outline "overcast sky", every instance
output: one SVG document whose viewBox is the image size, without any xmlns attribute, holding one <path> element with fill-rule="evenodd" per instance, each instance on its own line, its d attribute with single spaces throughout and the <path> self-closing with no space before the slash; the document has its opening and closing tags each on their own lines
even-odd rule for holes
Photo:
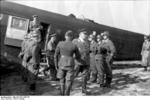
<svg viewBox="0 0 150 100">
<path fill-rule="evenodd" d="M 37 8 L 53 12 L 58 13 L 64 15 L 68 15 L 71 13 L 72 13 L 77 16 L 75 17 L 83 18 L 83 17 L 91 19 L 100 24 L 102 24 L 110 26 L 127 30 L 135 32 L 137 32 L 145 34 L 150 34 L 150 0 L 144 0 L 124 1 L 118 1 L 112 0 L 114 1 L 106 0 L 20 0 L 16 0 L 12 2 L 14 2 Z"/>
</svg>

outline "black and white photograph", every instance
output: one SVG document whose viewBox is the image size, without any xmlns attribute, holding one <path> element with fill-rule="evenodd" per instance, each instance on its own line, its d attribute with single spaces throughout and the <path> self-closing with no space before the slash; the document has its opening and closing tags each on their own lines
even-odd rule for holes
<svg viewBox="0 0 150 100">
<path fill-rule="evenodd" d="M 0 100 L 28 100 L 35 96 L 36 100 L 53 98 L 64 96 L 70 96 L 82 97 L 93 96 L 101 99 L 102 96 L 106 97 L 111 96 L 150 96 L 150 0 L 1 0 L 0 3 Z"/>
</svg>

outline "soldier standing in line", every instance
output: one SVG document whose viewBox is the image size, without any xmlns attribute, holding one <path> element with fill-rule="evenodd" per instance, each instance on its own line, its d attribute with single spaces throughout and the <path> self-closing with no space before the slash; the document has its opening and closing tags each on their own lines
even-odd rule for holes
<svg viewBox="0 0 150 100">
<path fill-rule="evenodd" d="M 49 36 L 51 36 L 51 37 L 47 45 L 47 54 L 48 58 L 49 68 L 46 70 L 50 70 L 50 80 L 55 80 L 53 81 L 57 80 L 56 73 L 57 75 L 57 70 L 56 70 L 54 61 L 54 57 L 56 46 L 56 34 L 53 34 Z"/>
<path fill-rule="evenodd" d="M 91 77 L 90 82 L 96 82 L 97 78 L 97 72 L 95 62 L 96 46 L 97 46 L 96 39 L 95 35 L 91 35 L 90 39 L 91 37 L 90 48 L 90 71 L 92 78 Z"/>
<path fill-rule="evenodd" d="M 107 49 L 107 51 L 106 62 L 107 64 L 106 69 L 107 67 L 106 72 L 106 80 L 105 87 L 106 87 L 110 88 L 112 79 L 112 66 L 114 55 L 116 51 L 115 47 L 112 41 L 109 39 L 110 35 L 108 31 L 106 31 L 102 34 L 103 40 L 103 47 Z"/>
<path fill-rule="evenodd" d="M 104 86 L 104 81 L 105 79 L 104 78 L 106 73 L 107 67 L 106 69 L 107 64 L 106 61 L 107 51 L 108 50 L 103 47 L 102 36 L 101 35 L 97 35 L 97 40 L 96 53 L 95 58 L 96 68 L 98 72 L 98 78 L 97 83 L 101 85 L 99 86 L 102 87 Z"/>
<path fill-rule="evenodd" d="M 57 76 L 60 80 L 60 83 L 61 95 L 70 95 L 70 88 L 71 90 L 74 74 L 74 64 L 75 66 L 74 60 L 74 56 L 75 54 L 75 58 L 78 60 L 80 59 L 80 55 L 78 49 L 76 45 L 72 43 L 73 36 L 73 32 L 69 30 L 69 31 L 66 32 L 65 37 L 66 40 L 64 41 L 58 43 L 60 44 L 58 44 L 56 49 L 54 59 L 55 57 L 55 65 L 58 70 Z"/>
<path fill-rule="evenodd" d="M 75 76 L 77 76 L 81 71 L 82 75 L 82 93 L 83 93 L 87 94 L 86 85 L 87 85 L 87 81 L 89 77 L 88 78 L 89 73 L 90 59 L 90 54 L 89 56 L 90 50 L 90 44 L 88 40 L 88 33 L 86 29 L 82 29 L 80 30 L 79 31 L 79 38 L 73 40 L 73 43 L 78 47 L 81 57 L 81 59 L 85 62 L 83 63 L 76 63 L 75 69 L 76 73 L 75 71 Z"/>
<path fill-rule="evenodd" d="M 147 71 L 147 68 L 150 64 L 150 37 L 149 37 L 145 35 L 144 38 L 144 43 L 143 44 L 141 53 L 142 57 L 142 66 L 144 66 L 144 70 Z"/>
</svg>

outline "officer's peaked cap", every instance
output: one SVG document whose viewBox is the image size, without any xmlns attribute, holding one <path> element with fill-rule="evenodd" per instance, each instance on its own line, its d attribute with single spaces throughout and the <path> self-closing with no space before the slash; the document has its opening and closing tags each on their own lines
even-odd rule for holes
<svg viewBox="0 0 150 100">
<path fill-rule="evenodd" d="M 100 35 L 105 36 L 110 36 L 109 32 L 107 31 L 105 31 Z"/>
<path fill-rule="evenodd" d="M 87 32 L 89 31 L 85 28 L 80 29 L 78 31 L 79 33 L 82 32 L 85 34 L 89 33 Z"/>
<path fill-rule="evenodd" d="M 35 18 L 33 17 L 38 17 L 38 15 L 34 15 L 31 17 Z"/>
<path fill-rule="evenodd" d="M 66 36 L 72 37 L 73 36 L 73 32 L 70 30 L 69 30 L 65 33 L 65 37 Z"/>
</svg>

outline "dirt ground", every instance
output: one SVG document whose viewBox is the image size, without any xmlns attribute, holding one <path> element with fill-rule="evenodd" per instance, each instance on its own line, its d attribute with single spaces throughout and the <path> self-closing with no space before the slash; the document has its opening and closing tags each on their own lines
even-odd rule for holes
<svg viewBox="0 0 150 100">
<path fill-rule="evenodd" d="M 113 67 L 113 75 L 112 88 L 108 89 L 109 88 L 99 88 L 99 85 L 95 83 L 88 83 L 88 95 L 95 96 L 104 96 L 102 95 L 109 96 L 143 96 L 145 95 L 150 96 L 150 67 L 147 72 L 143 71 L 143 67 L 138 64 L 129 64 L 131 65 L 123 64 L 115 64 Z M 11 73 L 4 76 L 1 76 L 1 95 L 33 95 L 33 93 L 28 90 L 27 87 L 26 83 L 24 83 L 19 75 L 15 73 Z M 44 80 L 38 80 L 37 83 L 37 89 L 34 95 L 52 96 L 56 96 L 59 95 L 59 82 L 46 80 L 47 79 L 42 79 Z M 73 85 L 71 93 L 71 96 L 80 96 L 85 95 L 81 93 L 81 78 L 80 76 L 76 78 Z"/>
</svg>

